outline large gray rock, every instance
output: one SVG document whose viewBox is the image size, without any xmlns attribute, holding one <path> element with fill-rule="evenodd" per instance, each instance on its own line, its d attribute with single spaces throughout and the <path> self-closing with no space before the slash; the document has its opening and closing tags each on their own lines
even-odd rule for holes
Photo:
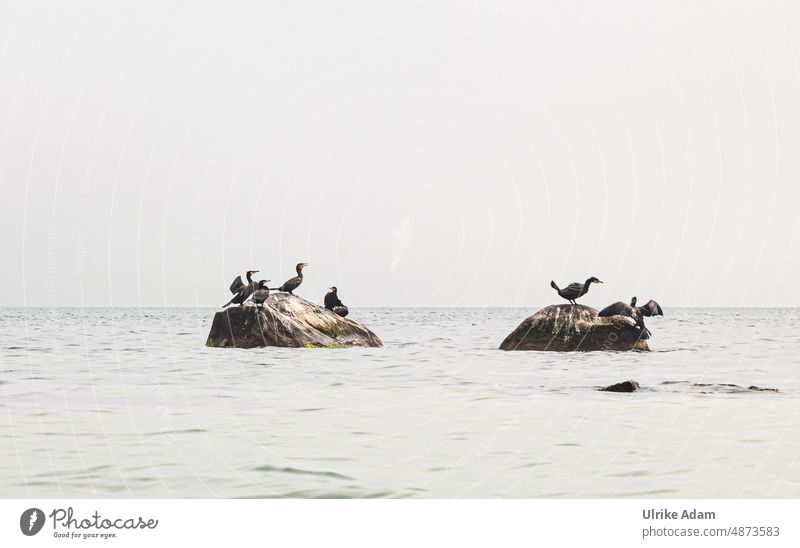
<svg viewBox="0 0 800 548">
<path fill-rule="evenodd" d="M 639 338 L 640 332 L 632 319 L 624 316 L 599 317 L 596 310 L 588 306 L 564 304 L 545 307 L 522 322 L 503 342 L 499 348 L 503 350 L 572 351 L 594 351 L 649 350 L 647 343 Z"/>
<path fill-rule="evenodd" d="M 233 306 L 216 313 L 207 340 L 206 346 L 248 348 L 269 346 L 288 347 L 320 347 L 335 348 L 352 346 L 373 347 L 383 346 L 381 340 L 360 322 L 347 318 L 343 318 L 331 311 L 289 293 L 273 293 L 259 310 L 251 301 L 242 306 Z"/>
</svg>

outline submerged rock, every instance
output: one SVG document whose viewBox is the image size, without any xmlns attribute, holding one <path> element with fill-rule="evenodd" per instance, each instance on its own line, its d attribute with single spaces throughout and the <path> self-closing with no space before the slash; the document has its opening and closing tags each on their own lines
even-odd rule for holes
<svg viewBox="0 0 800 548">
<path fill-rule="evenodd" d="M 613 384 L 603 388 L 599 388 L 600 391 L 619 392 L 632 392 L 637 391 L 640 387 L 639 383 L 634 380 L 629 380 L 614 384 Z"/>
<path fill-rule="evenodd" d="M 525 320 L 501 343 L 500 350 L 566 351 L 618 351 L 637 350 L 650 351 L 647 342 L 640 339 L 640 332 L 633 319 L 622 316 L 600 317 L 595 309 L 582 305 L 563 304 L 547 306 Z"/>
<path fill-rule="evenodd" d="M 262 308 L 257 308 L 255 304 L 248 302 L 243 306 L 230 307 L 215 314 L 206 345 L 213 347 L 226 347 L 249 348 L 269 346 L 288 347 L 321 347 L 334 348 L 354 346 L 379 347 L 383 344 L 378 337 L 360 322 L 345 318 L 294 295 L 286 293 L 276 293 L 269 296 Z"/>
<path fill-rule="evenodd" d="M 696 391 L 702 394 L 740 394 L 756 392 L 761 392 L 780 393 L 780 390 L 776 388 L 770 388 L 760 387 L 752 385 L 747 387 L 729 383 L 692 383 L 688 381 L 664 381 L 659 384 L 666 386 L 673 386 L 681 391 L 685 389 Z"/>
</svg>

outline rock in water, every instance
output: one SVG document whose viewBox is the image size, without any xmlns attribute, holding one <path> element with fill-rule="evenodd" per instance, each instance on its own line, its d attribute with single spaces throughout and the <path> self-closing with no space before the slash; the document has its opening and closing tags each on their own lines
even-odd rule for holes
<svg viewBox="0 0 800 548">
<path fill-rule="evenodd" d="M 610 385 L 603 388 L 599 388 L 600 391 L 619 392 L 633 392 L 639 390 L 640 387 L 639 383 L 634 380 L 629 380 Z"/>
<path fill-rule="evenodd" d="M 251 301 L 242 306 L 230 307 L 215 314 L 206 345 L 213 347 L 226 347 L 249 348 L 269 346 L 288 347 L 320 347 L 335 348 L 352 346 L 373 347 L 383 346 L 381 340 L 360 322 L 341 317 L 331 311 L 288 293 L 271 294 L 260 310 Z"/>
<path fill-rule="evenodd" d="M 637 350 L 650 351 L 647 342 L 639 339 L 640 332 L 632 319 L 622 316 L 600 317 L 595 309 L 582 305 L 563 304 L 545 307 L 522 322 L 501 344 L 500 349 L 505 350 L 564 351 L 608 351 Z"/>
</svg>

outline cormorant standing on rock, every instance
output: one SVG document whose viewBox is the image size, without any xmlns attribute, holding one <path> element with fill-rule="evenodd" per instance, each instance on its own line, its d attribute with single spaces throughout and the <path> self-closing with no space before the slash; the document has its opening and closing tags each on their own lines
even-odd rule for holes
<svg viewBox="0 0 800 548">
<path fill-rule="evenodd" d="M 643 306 L 638 307 L 639 312 L 644 316 L 650 317 L 651 316 L 663 316 L 663 312 L 660 306 L 655 300 L 650 300 Z"/>
<path fill-rule="evenodd" d="M 260 280 L 254 292 L 253 291 L 252 299 L 256 304 L 257 308 L 262 308 L 263 303 L 266 301 L 269 296 L 269 289 L 266 284 L 272 280 Z"/>
<path fill-rule="evenodd" d="M 302 271 L 304 267 L 309 265 L 306 263 L 297 263 L 296 268 L 297 276 L 294 277 L 286 281 L 281 287 L 277 288 L 271 288 L 269 289 L 286 292 L 293 295 L 293 290 L 300 286 L 303 280 L 303 275 Z"/>
<path fill-rule="evenodd" d="M 645 340 L 650 338 L 651 333 L 646 327 L 644 323 L 643 316 L 639 309 L 635 306 L 637 297 L 633 297 L 630 304 L 619 301 L 606 307 L 598 313 L 599 317 L 623 316 L 633 319 L 640 330 L 640 339 Z"/>
<path fill-rule="evenodd" d="M 342 317 L 346 317 L 350 310 L 339 300 L 336 286 L 330 288 L 330 292 L 325 295 L 324 300 L 324 304 L 325 308 L 332 311 Z"/>
<path fill-rule="evenodd" d="M 241 276 L 237 276 L 232 283 L 229 289 L 235 296 L 222 307 L 224 308 L 232 304 L 241 304 L 252 294 L 255 289 L 256 284 L 252 279 L 252 275 L 259 272 L 256 270 L 246 271 L 246 278 L 249 283 L 245 285 L 242 281 Z"/>
<path fill-rule="evenodd" d="M 556 290 L 561 297 L 567 300 L 572 304 L 577 304 L 575 300 L 587 293 L 589 288 L 592 283 L 604 283 L 594 276 L 589 278 L 582 284 L 579 282 L 575 282 L 562 289 L 557 286 L 554 281 L 551 281 L 551 287 Z"/>
</svg>

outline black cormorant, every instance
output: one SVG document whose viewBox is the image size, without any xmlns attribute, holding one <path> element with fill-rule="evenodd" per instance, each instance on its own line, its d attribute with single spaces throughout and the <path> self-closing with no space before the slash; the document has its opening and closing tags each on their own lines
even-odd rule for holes
<svg viewBox="0 0 800 548">
<path fill-rule="evenodd" d="M 644 323 L 643 316 L 640 311 L 635 305 L 637 297 L 633 297 L 630 304 L 619 301 L 612 304 L 606 307 L 597 314 L 601 317 L 624 316 L 633 319 L 640 330 L 640 338 L 645 340 L 650 338 L 651 333 L 646 327 Z"/>
<path fill-rule="evenodd" d="M 562 289 L 557 286 L 554 281 L 551 281 L 551 287 L 556 290 L 561 297 L 567 300 L 572 304 L 578 304 L 574 301 L 588 292 L 589 286 L 593 283 L 604 283 L 594 276 L 589 278 L 582 284 L 579 282 L 575 282 Z"/>
<path fill-rule="evenodd" d="M 641 315 L 649 317 L 652 316 L 663 316 L 663 312 L 660 306 L 655 300 L 650 300 L 643 306 L 638 307 L 638 310 L 643 314 Z"/>
<path fill-rule="evenodd" d="M 269 295 L 269 289 L 266 284 L 272 280 L 260 280 L 257 285 L 255 290 L 252 295 L 252 299 L 256 304 L 257 308 L 261 308 L 264 302 L 268 299 Z"/>
<path fill-rule="evenodd" d="M 294 290 L 299 287 L 303 280 L 303 275 L 302 271 L 304 267 L 309 265 L 306 263 L 297 263 L 296 268 L 297 276 L 294 277 L 286 281 L 281 287 L 275 288 L 271 288 L 269 289 L 280 291 L 287 292 L 292 295 Z"/>
<path fill-rule="evenodd" d="M 256 284 L 252 279 L 252 275 L 258 272 L 257 270 L 246 271 L 246 278 L 248 282 L 246 285 L 242 281 L 241 276 L 237 276 L 232 283 L 229 290 L 234 294 L 234 297 L 222 307 L 224 308 L 232 304 L 241 304 L 252 294 L 255 289 Z"/>
<path fill-rule="evenodd" d="M 337 292 L 337 288 L 335 286 L 330 288 L 330 292 L 325 295 L 324 300 L 324 304 L 325 308 L 332 311 L 342 317 L 346 317 L 350 310 L 339 300 Z"/>
</svg>

